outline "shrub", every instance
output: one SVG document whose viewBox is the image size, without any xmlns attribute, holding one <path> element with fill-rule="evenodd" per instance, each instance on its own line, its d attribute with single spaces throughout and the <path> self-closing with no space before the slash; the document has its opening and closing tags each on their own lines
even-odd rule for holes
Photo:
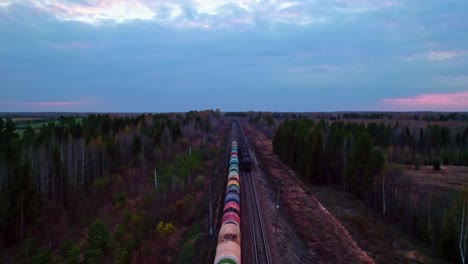
<svg viewBox="0 0 468 264">
<path fill-rule="evenodd" d="M 117 183 L 121 181 L 122 179 L 122 178 L 120 174 L 114 174 L 111 176 L 112 182 Z"/>
<path fill-rule="evenodd" d="M 109 238 L 109 236 L 107 228 L 103 222 L 102 224 L 102 222 L 98 220 L 93 223 L 88 232 L 88 238 L 89 244 L 96 247 L 101 249 L 105 249 L 107 245 Z"/>
<path fill-rule="evenodd" d="M 78 247 L 74 245 L 73 244 L 68 252 L 66 259 L 66 263 L 69 264 L 76 264 L 80 262 L 80 253 Z"/>
<path fill-rule="evenodd" d="M 433 170 L 438 171 L 442 170 L 441 169 L 441 164 L 440 159 L 436 158 L 435 160 L 434 158 L 433 165 Z"/>
<path fill-rule="evenodd" d="M 158 236 L 163 237 L 168 237 L 174 233 L 175 232 L 175 228 L 173 224 L 169 222 L 167 223 L 160 221 L 157 226 L 156 228 L 156 232 Z"/>
<path fill-rule="evenodd" d="M 150 256 L 152 253 L 151 247 L 146 243 L 142 246 L 142 250 L 141 251 L 143 256 Z"/>
<path fill-rule="evenodd" d="M 91 263 L 95 263 L 98 259 L 103 253 L 107 246 L 109 242 L 109 236 L 107 228 L 101 221 L 98 220 L 93 223 L 88 232 L 88 247 L 85 252 L 85 256 L 87 260 L 87 262 Z"/>
<path fill-rule="evenodd" d="M 129 257 L 128 251 L 126 249 L 122 248 L 118 248 L 115 252 L 114 259 L 114 263 L 117 264 L 121 264 L 128 263 Z"/>
<path fill-rule="evenodd" d="M 127 198 L 125 194 L 121 192 L 117 193 L 114 197 L 113 204 L 115 206 L 119 206 L 125 204 L 127 200 Z"/>
<path fill-rule="evenodd" d="M 148 209 L 151 208 L 152 205 L 154 200 L 154 193 L 152 192 L 148 193 L 145 193 L 143 197 L 143 207 L 144 209 Z"/>
<path fill-rule="evenodd" d="M 127 209 L 123 209 L 125 210 L 122 213 L 122 223 L 126 226 L 128 226 L 130 223 L 132 217 L 132 213 Z"/>
<path fill-rule="evenodd" d="M 416 170 L 419 170 L 421 165 L 423 165 L 424 161 L 423 157 L 418 154 L 416 156 L 415 154 L 414 161 L 414 165 Z"/>
<path fill-rule="evenodd" d="M 84 253 L 86 260 L 87 263 L 98 263 L 98 259 L 102 254 L 103 253 L 101 249 L 97 248 L 93 248 L 89 247 Z"/>
<path fill-rule="evenodd" d="M 178 257 L 177 262 L 179 264 L 188 263 L 193 259 L 195 252 L 195 244 L 189 241 L 184 244 Z"/>
<path fill-rule="evenodd" d="M 69 251 L 72 247 L 73 246 L 73 242 L 69 239 L 67 239 L 63 244 L 60 250 L 60 255 L 64 257 L 66 257 L 67 256 Z"/>
<path fill-rule="evenodd" d="M 131 220 L 132 225 L 139 226 L 143 225 L 142 224 L 142 216 L 137 214 L 133 214 L 135 215 L 132 215 Z"/>
<path fill-rule="evenodd" d="M 197 242 L 199 238 L 202 234 L 200 228 L 198 224 L 194 224 L 186 234 L 184 239 L 185 241 L 179 254 L 177 261 L 177 263 L 189 263 L 191 259 L 193 262 L 195 254 L 195 249 Z"/>
<path fill-rule="evenodd" d="M 52 254 L 49 249 L 45 249 L 34 255 L 31 259 L 31 264 L 49 263 L 51 263 L 52 259 Z"/>
<path fill-rule="evenodd" d="M 200 227 L 198 224 L 194 224 L 186 234 L 186 239 L 190 241 L 198 239 L 202 234 Z"/>
<path fill-rule="evenodd" d="M 120 224 L 118 224 L 115 229 L 113 236 L 115 240 L 120 241 L 123 239 L 125 231 L 124 226 Z"/>
<path fill-rule="evenodd" d="M 173 224 L 169 222 L 167 223 L 161 221 L 157 224 L 156 231 L 156 235 L 160 238 L 166 248 L 169 244 L 168 241 L 170 236 L 175 232 L 175 228 Z"/>
<path fill-rule="evenodd" d="M 99 177 L 101 178 L 96 178 L 94 181 L 94 185 L 98 190 L 102 190 L 108 186 L 111 182 L 111 178 L 109 177 Z"/>
<path fill-rule="evenodd" d="M 137 245 L 137 243 L 133 237 L 131 236 L 130 235 L 127 243 L 126 250 L 131 252 L 135 250 Z"/>
</svg>

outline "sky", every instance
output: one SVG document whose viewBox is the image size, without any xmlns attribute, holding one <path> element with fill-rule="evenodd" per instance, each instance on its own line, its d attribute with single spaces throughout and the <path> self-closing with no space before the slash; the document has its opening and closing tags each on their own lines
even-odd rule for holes
<svg viewBox="0 0 468 264">
<path fill-rule="evenodd" d="M 292 111 L 296 112 L 325 111 L 468 111 L 468 0 L 310 0 L 306 1 L 254 0 L 159 0 L 0 0 L 0 112 L 34 111 L 77 112 L 178 112 L 218 108 L 224 111 Z"/>
</svg>

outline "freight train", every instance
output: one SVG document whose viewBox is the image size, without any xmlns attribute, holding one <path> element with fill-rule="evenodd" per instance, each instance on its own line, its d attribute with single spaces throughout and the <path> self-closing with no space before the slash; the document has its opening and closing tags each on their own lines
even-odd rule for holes
<svg viewBox="0 0 468 264">
<path fill-rule="evenodd" d="M 228 180 L 223 211 L 223 216 L 219 233 L 215 259 L 213 264 L 241 264 L 241 243 L 240 220 L 240 183 L 239 168 L 238 149 L 238 145 L 236 141 L 232 141 L 229 165 Z"/>
<path fill-rule="evenodd" d="M 240 153 L 242 164 L 242 169 L 247 172 L 251 171 L 252 165 L 252 160 L 249 152 L 248 149 L 245 138 L 246 138 L 245 134 L 240 125 L 238 125 L 239 131 L 241 136 L 240 143 Z"/>
</svg>

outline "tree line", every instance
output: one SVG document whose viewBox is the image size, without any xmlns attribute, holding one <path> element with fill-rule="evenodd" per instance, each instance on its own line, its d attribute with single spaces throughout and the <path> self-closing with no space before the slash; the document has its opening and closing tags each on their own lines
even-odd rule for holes
<svg viewBox="0 0 468 264">
<path fill-rule="evenodd" d="M 36 129 L 28 126 L 21 135 L 17 133 L 14 121 L 10 119 L 0 119 L 0 223 L 1 245 L 7 247 L 25 238 L 37 222 L 43 208 L 51 205 L 69 210 L 73 207 L 74 198 L 78 195 L 92 190 L 100 179 L 127 171 L 134 167 L 141 168 L 141 172 L 146 178 L 156 165 L 155 160 L 162 163 L 171 152 L 167 147 L 178 141 L 188 145 L 193 138 L 202 135 L 208 131 L 214 131 L 220 124 L 220 114 L 214 111 L 192 112 L 184 114 L 145 114 L 130 116 L 123 116 L 104 114 L 92 114 L 78 119 L 68 116 L 62 116 Z"/>
<path fill-rule="evenodd" d="M 330 124 L 324 121 L 317 123 L 310 119 L 287 120 L 279 127 L 273 141 L 274 152 L 309 182 L 321 184 L 335 183 L 341 185 L 345 189 L 364 197 L 368 196 L 367 192 L 374 176 L 380 171 L 385 161 L 382 151 L 376 147 L 371 137 L 363 125 L 337 122 Z"/>
<path fill-rule="evenodd" d="M 340 186 L 342 190 L 354 193 L 364 201 L 370 209 L 380 212 L 383 216 L 400 224 L 407 233 L 415 236 L 429 245 L 447 259 L 460 260 L 461 253 L 466 251 L 467 230 L 466 194 L 462 191 L 456 191 L 422 185 L 406 175 L 400 164 L 431 165 L 438 163 L 468 166 L 468 126 L 444 126 L 429 123 L 424 126 L 412 127 L 398 123 L 390 124 L 371 122 L 346 122 L 340 121 L 330 122 L 322 120 L 317 123 L 311 119 L 284 120 L 277 130 L 273 142 L 274 151 L 282 160 L 295 170 L 300 177 L 309 182 L 317 184 L 332 184 Z"/>
</svg>

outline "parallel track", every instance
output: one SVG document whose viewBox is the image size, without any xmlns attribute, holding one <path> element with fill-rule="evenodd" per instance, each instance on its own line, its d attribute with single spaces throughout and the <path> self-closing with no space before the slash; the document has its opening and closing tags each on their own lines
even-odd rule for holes
<svg viewBox="0 0 468 264">
<path fill-rule="evenodd" d="M 251 245 L 252 263 L 259 264 L 268 264 L 272 263 L 270 251 L 269 246 L 269 241 L 266 234 L 263 218 L 262 212 L 257 197 L 257 193 L 252 176 L 251 172 L 244 172 L 244 176 L 241 178 L 244 182 L 244 201 L 247 200 L 242 206 L 247 206 L 248 210 L 249 226 L 249 233 L 251 240 Z"/>
</svg>

